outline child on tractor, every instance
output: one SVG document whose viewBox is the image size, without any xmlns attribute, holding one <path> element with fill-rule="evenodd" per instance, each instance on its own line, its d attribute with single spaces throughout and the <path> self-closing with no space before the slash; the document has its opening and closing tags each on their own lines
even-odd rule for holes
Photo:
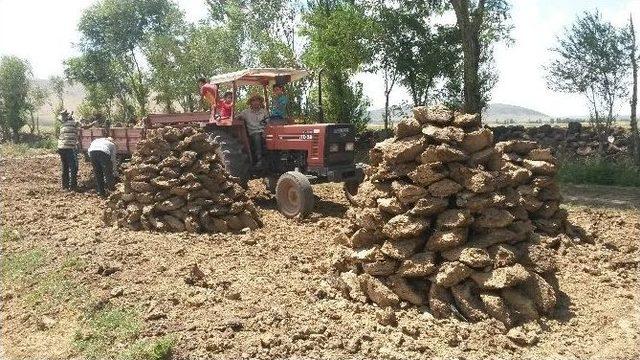
<svg viewBox="0 0 640 360">
<path fill-rule="evenodd" d="M 233 106 L 234 106 L 233 97 L 233 93 L 229 91 L 224 94 L 222 101 L 219 104 L 219 112 L 221 120 L 231 118 Z"/>
<path fill-rule="evenodd" d="M 271 120 L 285 120 L 287 116 L 287 112 L 288 98 L 284 91 L 284 85 L 276 83 L 273 87 L 273 96 L 271 108 Z"/>
<path fill-rule="evenodd" d="M 210 122 L 214 122 L 215 118 L 218 100 L 218 86 L 214 84 L 209 83 L 206 78 L 198 78 L 199 92 L 201 97 L 201 101 L 205 100 L 209 103 L 210 107 L 211 114 L 211 118 Z"/>
</svg>

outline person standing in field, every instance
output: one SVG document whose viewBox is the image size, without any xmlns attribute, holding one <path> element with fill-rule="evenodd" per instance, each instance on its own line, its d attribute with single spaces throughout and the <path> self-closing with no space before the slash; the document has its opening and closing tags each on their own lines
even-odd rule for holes
<svg viewBox="0 0 640 360">
<path fill-rule="evenodd" d="M 117 152 L 116 146 L 111 138 L 99 138 L 92 141 L 88 149 L 89 156 L 92 164 L 96 185 L 96 192 L 102 197 L 107 197 L 107 190 L 113 190 L 115 184 L 115 180 L 117 165 L 117 160 L 116 156 Z"/>
<path fill-rule="evenodd" d="M 62 186 L 63 190 L 77 190 L 77 184 L 78 162 L 77 157 L 78 135 L 80 124 L 75 120 L 71 114 L 65 110 L 60 113 L 60 125 L 57 151 L 60 156 L 62 167 Z"/>
</svg>

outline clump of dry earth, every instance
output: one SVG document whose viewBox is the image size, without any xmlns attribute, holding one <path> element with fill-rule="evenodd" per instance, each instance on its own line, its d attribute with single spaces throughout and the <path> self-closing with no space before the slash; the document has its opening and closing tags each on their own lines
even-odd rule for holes
<svg viewBox="0 0 640 360">
<path fill-rule="evenodd" d="M 84 193 L 67 193 L 59 190 L 58 156 L 7 158 L 0 159 L 0 182 L 2 238 L 1 348 L 3 359 L 68 359 L 89 358 L 88 350 L 77 345 L 99 340 L 103 327 L 92 327 L 97 314 L 128 314 L 136 319 L 138 330 L 120 338 L 109 338 L 98 359 L 122 356 L 134 344 L 171 340 L 173 359 L 265 359 L 288 358 L 323 359 L 422 359 L 426 358 L 509 359 L 567 358 L 636 359 L 640 354 L 640 318 L 638 310 L 638 239 L 640 235 L 640 203 L 618 206 L 630 198 L 612 190 L 606 196 L 614 200 L 609 207 L 587 203 L 588 191 L 581 189 L 564 197 L 577 199 L 566 207 L 570 222 L 584 228 L 594 243 L 577 242 L 572 236 L 555 236 L 552 258 L 556 265 L 557 304 L 553 313 L 536 321 L 508 330 L 494 318 L 472 323 L 453 317 L 436 320 L 428 307 L 402 305 L 389 316 L 396 324 L 384 325 L 379 321 L 389 314 L 376 304 L 351 301 L 334 287 L 336 280 L 331 267 L 336 235 L 351 222 L 344 217 L 349 206 L 338 184 L 313 186 L 319 200 L 310 220 L 288 220 L 277 212 L 275 202 L 260 183 L 251 183 L 248 195 L 256 204 L 265 226 L 244 234 L 208 234 L 151 232 L 104 226 L 101 218 L 106 204 L 91 191 L 90 165 L 81 164 Z"/>
</svg>

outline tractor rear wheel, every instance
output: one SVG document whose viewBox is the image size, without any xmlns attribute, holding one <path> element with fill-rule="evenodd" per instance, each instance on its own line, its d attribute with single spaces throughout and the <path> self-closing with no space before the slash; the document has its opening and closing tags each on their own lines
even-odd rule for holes
<svg viewBox="0 0 640 360">
<path fill-rule="evenodd" d="M 275 176 L 269 175 L 271 176 L 268 176 L 263 179 L 263 183 L 264 183 L 266 188 L 271 194 L 275 194 L 276 192 L 277 183 L 279 178 Z"/>
<path fill-rule="evenodd" d="M 230 175 L 239 179 L 239 183 L 245 188 L 250 178 L 251 166 L 249 158 L 243 151 L 243 147 L 238 139 L 228 132 L 220 129 L 213 129 L 209 131 L 209 140 L 217 144 L 219 149 L 215 150 L 225 166 L 225 169 Z"/>
<path fill-rule="evenodd" d="M 300 172 L 290 171 L 281 175 L 276 186 L 276 198 L 279 210 L 286 218 L 292 218 L 297 216 L 306 217 L 312 212 L 314 204 L 314 197 L 311 185 L 307 177 Z"/>
</svg>

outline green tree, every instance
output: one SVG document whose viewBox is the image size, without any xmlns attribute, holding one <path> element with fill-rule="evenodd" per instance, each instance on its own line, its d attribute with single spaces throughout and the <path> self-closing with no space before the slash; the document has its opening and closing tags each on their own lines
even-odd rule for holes
<svg viewBox="0 0 640 360">
<path fill-rule="evenodd" d="M 294 0 L 271 1 L 255 0 L 206 0 L 210 10 L 211 19 L 209 25 L 217 29 L 224 29 L 226 37 L 225 43 L 233 44 L 240 55 L 240 61 L 235 61 L 236 67 L 240 68 L 249 67 L 287 67 L 298 68 L 302 67 L 295 48 L 296 29 L 298 28 L 301 2 Z M 312 83 L 312 79 L 308 79 L 287 85 L 287 92 L 289 96 L 289 114 L 293 116 L 300 115 L 304 107 L 304 102 L 308 100 L 308 92 Z"/>
<path fill-rule="evenodd" d="M 355 124 L 358 130 L 362 130 L 368 121 L 367 103 L 362 92 L 362 84 L 351 82 L 350 77 L 362 69 L 364 65 L 371 61 L 373 54 L 372 40 L 374 35 L 374 20 L 366 14 L 363 8 L 351 2 L 345 1 L 322 0 L 310 3 L 310 7 L 303 15 L 304 24 L 300 33 L 307 38 L 308 44 L 303 55 L 303 62 L 311 69 L 322 70 L 326 84 L 323 88 L 323 101 L 326 105 L 326 118 L 332 121 L 349 122 Z"/>
<path fill-rule="evenodd" d="M 299 67 L 293 47 L 292 35 L 293 31 L 293 22 L 282 21 L 283 17 L 296 18 L 292 1 L 273 2 L 237 0 L 220 1 L 216 0 L 207 0 L 210 10 L 210 20 L 196 25 L 190 25 L 183 21 L 170 32 L 153 35 L 144 52 L 151 66 L 150 75 L 150 83 L 155 95 L 155 99 L 166 112 L 176 111 L 178 104 L 183 111 L 194 111 L 198 106 L 196 79 L 248 67 Z M 290 85 L 288 90 L 293 97 L 291 102 L 293 113 L 300 108 L 301 84 Z"/>
<path fill-rule="evenodd" d="M 75 58 L 69 59 L 65 61 L 65 75 L 69 82 L 73 83 L 77 82 L 83 85 L 87 93 L 82 103 L 83 112 L 82 116 L 87 117 L 97 113 L 104 113 L 108 118 L 112 118 L 112 110 L 117 107 L 115 103 L 118 103 L 120 110 L 117 116 L 121 119 L 126 119 L 133 116 L 129 100 L 127 84 L 124 80 L 124 76 L 112 62 L 106 56 L 102 57 L 96 53 L 87 53 Z"/>
<path fill-rule="evenodd" d="M 14 142 L 19 141 L 19 132 L 26 123 L 26 115 L 29 109 L 28 97 L 30 89 L 30 83 L 32 79 L 31 67 L 27 61 L 14 56 L 3 56 L 0 60 L 0 96 L 3 107 L 2 122 L 1 126 L 5 137 L 11 136 Z"/>
<path fill-rule="evenodd" d="M 152 86 L 156 94 L 155 100 L 162 105 L 166 112 L 173 112 L 176 104 L 179 104 L 183 111 L 194 111 L 197 107 L 198 98 L 196 80 L 200 77 L 209 77 L 214 74 L 238 70 L 242 67 L 241 61 L 242 55 L 241 49 L 234 42 L 233 37 L 228 28 L 224 26 L 212 27 L 208 25 L 189 26 L 185 24 L 183 32 L 177 36 L 167 34 L 155 36 L 150 43 L 146 50 L 147 57 L 151 66 L 150 78 Z"/>
<path fill-rule="evenodd" d="M 605 149 L 606 135 L 615 117 L 615 105 L 620 98 L 626 96 L 628 92 L 627 79 L 629 69 L 628 62 L 628 41 L 629 35 L 626 29 L 617 29 L 610 22 L 603 20 L 599 11 L 585 13 L 579 16 L 571 26 L 565 29 L 563 36 L 558 38 L 558 45 L 552 49 L 555 58 L 548 67 L 548 86 L 553 90 L 571 93 L 579 93 L 585 95 L 588 101 L 593 121 L 600 135 L 601 150 Z"/>
<path fill-rule="evenodd" d="M 39 134 L 39 119 L 38 110 L 44 105 L 49 94 L 46 88 L 38 85 L 35 85 L 30 88 L 28 95 L 28 103 L 27 110 L 29 114 L 29 120 L 27 123 L 30 133 L 33 134 L 37 131 Z"/>
<path fill-rule="evenodd" d="M 630 104 L 631 109 L 630 113 L 631 141 L 631 155 L 635 160 L 636 164 L 640 165 L 640 134 L 638 129 L 637 116 L 638 78 L 638 62 L 637 45 L 635 29 L 632 16 L 630 14 L 629 23 L 629 54 L 632 71 L 632 94 Z"/>
<path fill-rule="evenodd" d="M 136 115 L 145 115 L 148 110 L 148 100 L 150 92 L 149 78 L 143 67 L 145 62 L 144 51 L 150 40 L 156 34 L 175 33 L 175 28 L 181 24 L 182 14 L 176 4 L 169 0 L 102 0 L 84 11 L 78 26 L 81 37 L 79 46 L 82 56 L 66 61 L 66 73 L 69 78 L 83 84 L 93 99 L 87 102 L 91 103 L 101 97 L 106 97 L 107 102 L 115 101 L 123 115 L 122 119 L 128 121 L 133 115 L 129 113 L 133 108 Z"/>
<path fill-rule="evenodd" d="M 281 67 L 291 60 L 290 54 L 294 53 L 294 40 L 296 23 L 295 21 L 298 10 L 299 2 L 292 0 L 273 1 L 255 0 L 205 0 L 209 7 L 212 24 L 217 27 L 222 26 L 226 28 L 227 34 L 239 49 L 243 49 L 243 62 L 245 66 L 268 66 L 274 56 L 283 55 L 282 62 L 276 66 Z"/>
<path fill-rule="evenodd" d="M 491 70 L 487 69 L 484 78 L 481 67 L 483 63 L 490 64 L 492 57 L 490 53 L 492 44 L 498 41 L 508 39 L 512 27 L 509 22 L 510 16 L 510 4 L 505 0 L 457 0 L 449 0 L 450 4 L 455 12 L 457 25 L 460 35 L 463 54 L 463 91 L 464 101 L 463 110 L 467 113 L 480 113 L 486 103 L 483 99 L 486 88 L 491 86 L 492 76 L 486 76 L 491 74 Z M 483 78 L 489 83 L 483 84 Z"/>
</svg>

